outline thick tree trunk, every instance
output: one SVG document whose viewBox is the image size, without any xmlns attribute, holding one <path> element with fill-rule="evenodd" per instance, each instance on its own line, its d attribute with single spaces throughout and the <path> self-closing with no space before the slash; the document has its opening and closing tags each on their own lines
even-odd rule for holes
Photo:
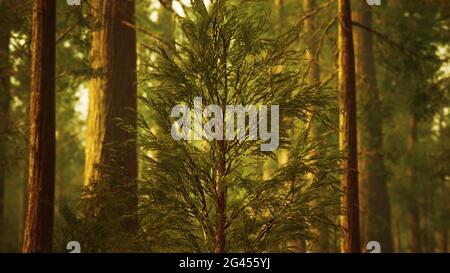
<svg viewBox="0 0 450 273">
<path fill-rule="evenodd" d="M 133 215 L 123 220 L 122 225 L 125 232 L 134 232 L 137 227 L 137 218 L 135 214 L 137 210 L 136 184 L 137 172 L 136 133 L 125 130 L 118 124 L 118 118 L 126 122 L 135 132 L 136 124 L 137 94 L 136 80 L 136 30 L 128 26 L 124 22 L 134 24 L 135 5 L 134 0 L 96 0 L 91 2 L 94 21 L 92 34 L 91 53 L 92 68 L 99 73 L 89 82 L 89 108 L 87 126 L 87 135 L 85 157 L 85 185 L 90 186 L 98 182 L 104 182 L 107 171 L 103 168 L 97 168 L 96 165 L 114 167 L 116 176 L 121 182 L 117 189 L 111 188 L 112 192 L 120 192 L 120 201 L 125 203 L 125 210 L 118 212 L 118 216 Z"/>
<path fill-rule="evenodd" d="M 397 220 L 395 226 L 395 241 L 396 249 L 395 249 L 397 253 L 401 253 L 403 252 L 402 243 L 401 232 L 400 227 L 399 220 Z"/>
<path fill-rule="evenodd" d="M 408 120 L 408 131 L 407 154 L 410 161 L 409 164 L 406 175 L 409 180 L 411 189 L 413 194 L 409 197 L 408 204 L 408 210 L 407 214 L 408 224 L 408 252 L 412 253 L 416 253 L 421 252 L 421 243 L 420 226 L 419 207 L 417 203 L 416 197 L 415 190 L 417 186 L 416 184 L 417 180 L 416 175 L 416 167 L 414 158 L 416 149 L 417 139 L 417 120 L 415 115 L 411 113 Z"/>
<path fill-rule="evenodd" d="M 338 0 L 338 19 L 339 23 L 338 32 L 339 62 L 339 89 L 340 119 L 340 148 L 345 157 L 343 164 L 344 173 L 341 176 L 341 182 L 344 192 L 342 203 L 344 211 L 341 220 L 344 233 L 341 248 L 341 252 L 350 252 L 357 253 L 361 251 L 360 236 L 358 184 L 357 140 L 356 99 L 355 69 L 353 39 L 351 19 L 351 9 L 349 0 Z"/>
<path fill-rule="evenodd" d="M 32 74 L 31 83 L 30 116 L 29 163 L 28 203 L 23 245 L 23 252 L 50 252 L 52 248 L 53 217 L 54 209 L 55 167 L 55 38 L 56 16 L 56 0 L 34 0 L 33 5 L 32 32 Z"/>
<path fill-rule="evenodd" d="M 356 70 L 359 77 L 358 94 L 360 111 L 359 128 L 359 133 L 363 152 L 362 157 L 363 158 L 361 168 L 364 172 L 363 177 L 367 179 L 359 182 L 364 184 L 366 189 L 363 200 L 360 202 L 365 204 L 367 214 L 365 236 L 367 241 L 376 241 L 380 242 L 383 252 L 393 252 L 390 205 L 388 196 L 386 171 L 384 162 L 381 106 L 377 84 L 375 63 L 373 51 L 373 41 L 372 34 L 366 30 L 358 29 L 355 33 Z M 365 26 L 370 28 L 372 24 L 372 17 L 370 6 L 363 3 L 354 14 L 355 16 L 354 20 Z"/>
<path fill-rule="evenodd" d="M 448 231 L 445 227 L 438 231 L 437 246 L 438 246 L 437 251 L 441 253 L 448 253 Z"/>
<path fill-rule="evenodd" d="M 10 74 L 11 70 L 10 63 L 10 54 L 9 50 L 10 40 L 10 31 L 5 25 L 4 28 L 0 34 L 0 60 L 3 60 L 0 64 L 0 242 L 4 242 L 5 220 L 5 202 L 4 204 L 5 196 L 5 183 L 7 168 L 6 169 L 7 160 L 6 156 L 7 152 L 7 139 L 9 120 L 10 100 L 11 102 L 10 89 Z M 0 8 L 6 8 L 6 1 L 0 1 Z M 3 244 L 0 244 L 0 252 L 2 249 Z"/>
</svg>

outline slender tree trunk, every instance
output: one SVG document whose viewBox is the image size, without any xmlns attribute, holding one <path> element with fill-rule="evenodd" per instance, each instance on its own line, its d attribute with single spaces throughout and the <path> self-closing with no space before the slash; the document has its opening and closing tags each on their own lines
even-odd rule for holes
<svg viewBox="0 0 450 273">
<path fill-rule="evenodd" d="M 174 24 L 174 15 L 173 11 L 169 10 L 165 7 L 161 6 L 158 12 L 158 24 L 160 28 L 163 32 L 161 35 L 162 39 L 167 43 L 167 47 L 165 49 L 168 55 L 170 56 L 173 54 L 172 50 L 174 49 L 175 45 L 174 36 L 173 38 Z M 168 7 L 172 7 L 172 0 L 167 0 L 166 2 Z"/>
<path fill-rule="evenodd" d="M 4 235 L 5 231 L 5 183 L 7 168 L 7 139 L 9 120 L 10 103 L 11 99 L 10 90 L 10 74 L 11 70 L 10 63 L 10 54 L 9 50 L 10 40 L 10 31 L 5 25 L 4 28 L 0 34 L 0 59 L 5 61 L 0 62 L 0 243 L 0 252 L 4 246 L 5 239 Z M 6 8 L 6 1 L 0 1 L 0 8 Z"/>
<path fill-rule="evenodd" d="M 317 44 L 314 40 L 317 30 L 316 21 L 314 17 L 309 17 L 304 22 L 304 30 L 306 34 L 306 58 L 308 62 L 308 70 L 307 77 L 309 84 L 314 86 L 319 84 L 320 80 L 320 69 L 318 57 L 316 56 Z M 317 239 L 313 245 L 312 251 L 315 252 L 324 253 L 329 252 L 329 233 L 327 224 L 323 223 L 319 223 L 314 229 Z M 311 136 L 312 141 L 319 141 L 321 132 L 320 124 L 318 122 L 314 122 L 314 118 L 312 115 Z M 303 0 L 303 6 L 304 12 L 312 12 L 317 6 L 316 0 Z"/>
<path fill-rule="evenodd" d="M 275 0 L 276 16 L 277 16 L 278 26 L 280 33 L 284 30 L 285 24 L 285 0 Z"/>
<path fill-rule="evenodd" d="M 263 180 L 271 179 L 274 170 L 280 165 L 287 161 L 288 154 L 288 150 L 281 150 L 277 152 L 277 160 L 275 161 L 271 159 L 267 159 L 263 164 L 262 170 L 263 172 Z M 277 22 L 275 29 L 279 35 L 284 29 L 284 0 L 274 0 L 273 4 L 275 16 L 276 24 Z M 280 72 L 281 72 L 283 68 L 281 64 L 275 69 Z M 280 245 L 280 248 L 285 248 L 287 243 L 283 242 L 284 245 Z"/>
<path fill-rule="evenodd" d="M 439 141 L 440 149 L 441 153 L 440 158 L 438 165 L 438 172 L 440 175 L 440 189 L 438 205 L 436 208 L 440 211 L 441 218 L 438 223 L 437 228 L 435 232 L 436 236 L 436 252 L 444 253 L 448 253 L 448 230 L 447 221 L 443 219 L 445 219 L 448 211 L 449 211 L 450 205 L 448 202 L 450 194 L 448 187 L 448 184 L 446 180 L 447 172 L 446 173 L 447 165 L 447 161 L 444 159 L 447 157 L 448 145 L 448 137 L 447 128 L 444 127 L 445 119 L 444 106 L 441 104 L 439 114 Z"/>
<path fill-rule="evenodd" d="M 227 207 L 227 185 L 225 179 L 225 161 L 226 145 L 225 141 L 221 140 L 217 141 L 216 158 L 217 156 L 216 167 L 216 190 L 217 194 L 216 199 L 216 214 L 215 237 L 214 239 L 215 243 L 215 253 L 225 253 L 226 237 Z"/>
<path fill-rule="evenodd" d="M 365 171 L 363 177 L 368 179 L 360 182 L 365 184 L 367 190 L 361 203 L 365 203 L 367 211 L 366 237 L 367 241 L 376 241 L 380 242 L 383 252 L 393 252 L 390 203 L 387 188 L 387 182 L 383 151 L 383 140 L 381 108 L 376 76 L 376 71 L 373 50 L 373 39 L 371 33 L 362 29 L 358 29 L 355 33 L 356 70 L 360 78 L 358 87 L 360 112 L 359 127 L 359 133 L 363 152 L 362 159 L 361 169 Z M 355 16 L 354 20 L 370 28 L 372 24 L 372 16 L 370 6 L 363 3 L 354 14 Z"/>
<path fill-rule="evenodd" d="M 315 54 L 317 50 L 317 44 L 311 39 L 316 33 L 317 29 L 314 17 L 308 17 L 304 22 L 304 30 L 307 34 L 306 41 L 307 45 L 306 56 L 309 64 L 308 71 L 308 79 L 311 84 L 315 84 L 319 83 L 320 79 L 320 70 L 319 61 Z M 313 11 L 316 7 L 316 0 L 304 0 L 303 4 L 304 6 L 304 11 L 307 12 Z"/>
<path fill-rule="evenodd" d="M 226 174 L 226 164 L 227 142 L 224 140 L 218 140 L 216 144 L 215 159 L 215 194 L 216 192 L 215 201 L 216 215 L 214 231 L 215 253 L 226 253 L 226 239 L 227 217 L 227 200 L 228 186 L 225 178 Z M 224 80 L 224 89 L 228 90 L 228 84 L 227 59 L 226 55 L 223 62 Z M 218 102 L 221 104 L 222 112 L 226 114 L 226 98 L 222 98 L 222 101 Z M 228 48 L 224 48 L 225 53 Z"/>
<path fill-rule="evenodd" d="M 414 160 L 415 155 L 417 139 L 417 120 L 415 115 L 411 113 L 408 120 L 408 129 L 407 154 L 410 161 L 409 164 L 406 175 L 409 180 L 411 189 L 413 194 L 409 197 L 408 204 L 408 210 L 407 214 L 408 220 L 408 252 L 415 253 L 421 252 L 420 220 L 419 213 L 419 209 L 416 198 L 415 189 L 417 188 L 417 184 L 415 158 Z"/>
<path fill-rule="evenodd" d="M 23 245 L 23 252 L 51 252 L 52 248 L 53 215 L 54 211 L 55 165 L 55 39 L 56 17 L 56 0 L 34 0 L 33 5 L 32 32 L 32 67 L 30 113 L 29 164 L 28 203 Z"/>
<path fill-rule="evenodd" d="M 126 208 L 122 211 L 117 212 L 118 216 L 124 219 L 121 224 L 125 232 L 134 233 L 137 227 L 137 199 L 136 195 L 137 187 L 136 179 L 137 175 L 136 128 L 137 91 L 136 84 L 137 80 L 136 73 L 136 30 L 128 26 L 124 22 L 134 24 L 135 0 L 95 0 L 91 2 L 94 21 L 91 41 L 91 56 L 92 68 L 99 74 L 89 82 L 89 107 L 88 111 L 85 170 L 85 185 L 91 186 L 99 182 L 104 182 L 108 171 L 104 168 L 97 168 L 96 165 L 114 167 L 116 176 L 122 181 L 120 185 L 115 186 L 109 185 L 112 192 L 116 193 L 120 201 L 124 203 Z M 118 123 L 118 118 L 126 122 L 132 131 L 124 130 Z M 119 162 L 114 160 L 120 158 Z M 133 216 L 122 217 L 125 215 Z"/>
<path fill-rule="evenodd" d="M 426 253 L 434 253 L 436 244 L 434 234 L 434 230 L 431 223 L 432 219 L 427 214 L 423 214 L 421 218 L 421 226 L 420 230 L 422 247 L 422 251 Z M 434 207 L 432 202 L 434 197 L 437 192 L 430 190 L 422 194 L 423 200 L 421 208 L 419 210 L 427 212 L 432 212 L 437 210 L 437 207 Z"/>
<path fill-rule="evenodd" d="M 339 62 L 339 101 L 341 114 L 340 115 L 340 148 L 345 156 L 343 163 L 344 172 L 341 176 L 341 182 L 344 192 L 342 202 L 344 211 L 341 220 L 344 233 L 341 248 L 341 252 L 361 252 L 360 234 L 359 211 L 357 145 L 356 96 L 355 69 L 353 39 L 351 19 L 351 9 L 349 0 L 338 0 L 338 17 L 339 23 L 338 32 Z"/>
</svg>

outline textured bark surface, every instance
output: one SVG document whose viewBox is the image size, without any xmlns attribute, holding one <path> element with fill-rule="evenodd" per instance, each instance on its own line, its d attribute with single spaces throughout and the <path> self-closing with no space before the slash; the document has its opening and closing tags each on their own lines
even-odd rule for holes
<svg viewBox="0 0 450 273">
<path fill-rule="evenodd" d="M 92 68 L 97 72 L 97 76 L 91 79 L 89 86 L 89 103 L 85 157 L 85 185 L 92 185 L 105 179 L 106 174 L 106 167 L 113 167 L 121 185 L 122 189 L 111 189 L 122 192 L 126 205 L 126 210 L 117 213 L 121 215 L 136 213 L 137 208 L 136 189 L 137 165 L 136 142 L 136 133 L 125 130 L 119 125 L 118 118 L 126 122 L 132 129 L 136 129 L 137 90 L 136 83 L 136 31 L 123 22 L 134 24 L 135 5 L 133 0 L 96 0 L 91 2 L 94 23 L 91 40 L 91 58 Z M 126 231 L 134 231 L 137 225 L 136 217 L 127 217 L 123 224 Z"/>
<path fill-rule="evenodd" d="M 360 28 L 355 31 L 355 46 L 356 68 L 358 79 L 358 105 L 361 109 L 359 119 L 358 127 L 362 150 L 362 164 L 360 164 L 360 174 L 363 173 L 360 177 L 360 184 L 364 184 L 365 190 L 361 202 L 364 206 L 366 210 L 366 218 L 365 231 L 364 229 L 366 241 L 376 241 L 380 242 L 383 252 L 393 252 L 392 234 L 391 227 L 391 213 L 387 187 L 387 182 L 386 171 L 384 161 L 384 156 L 381 108 L 376 76 L 376 70 L 373 49 L 373 38 L 371 33 L 366 30 Z M 372 16 L 370 6 L 363 4 L 353 13 L 355 16 L 353 20 L 367 27 L 371 28 L 372 24 Z"/>
<path fill-rule="evenodd" d="M 352 28 L 351 21 L 351 9 L 349 0 L 338 0 L 338 37 L 339 59 L 339 94 L 340 118 L 340 131 L 339 135 L 340 143 L 340 148 L 345 157 L 343 164 L 344 172 L 341 176 L 341 182 L 344 192 L 342 200 L 343 210 L 343 215 L 341 221 L 344 233 L 341 248 L 341 252 L 351 252 L 356 253 L 361 251 L 360 236 L 359 212 L 358 181 L 357 144 L 356 99 L 355 66 Z"/>
<path fill-rule="evenodd" d="M 32 30 L 32 74 L 31 83 L 30 116 L 29 161 L 28 203 L 23 245 L 23 252 L 51 252 L 52 248 L 53 215 L 54 209 L 55 165 L 55 46 L 56 0 L 34 0 L 33 5 Z"/>
<path fill-rule="evenodd" d="M 11 96 L 10 93 L 10 76 L 11 70 L 9 57 L 10 58 L 9 46 L 10 42 L 10 31 L 5 25 L 4 28 L 0 34 L 0 107 L 0 241 L 4 241 L 5 223 L 5 209 L 4 205 L 5 195 L 5 182 L 7 170 L 7 136 L 9 128 L 9 116 Z M 8 1 L 0 1 L 0 8 L 6 9 L 6 5 Z"/>
<path fill-rule="evenodd" d="M 443 229 L 438 232 L 437 248 L 437 251 L 441 253 L 448 253 L 448 230 L 445 228 L 441 228 Z"/>
<path fill-rule="evenodd" d="M 419 213 L 419 208 L 413 189 L 413 193 L 409 196 L 408 205 L 407 219 L 408 223 L 408 234 L 407 239 L 408 247 L 408 252 L 413 253 L 417 253 L 421 252 L 420 218 Z M 408 120 L 408 131 L 407 150 L 407 154 L 410 161 L 408 165 L 407 171 L 406 175 L 412 189 L 416 188 L 416 184 L 417 182 L 415 160 L 414 160 L 416 148 L 417 140 L 417 119 L 415 115 L 411 113 Z"/>
</svg>

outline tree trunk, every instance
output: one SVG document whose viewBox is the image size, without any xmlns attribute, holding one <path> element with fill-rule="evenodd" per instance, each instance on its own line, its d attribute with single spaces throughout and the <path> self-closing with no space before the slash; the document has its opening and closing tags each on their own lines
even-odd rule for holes
<svg viewBox="0 0 450 273">
<path fill-rule="evenodd" d="M 24 235 L 23 252 L 51 252 L 52 248 L 53 215 L 54 209 L 55 167 L 55 39 L 56 17 L 56 0 L 34 0 L 33 5 L 32 30 L 32 66 L 30 112 L 29 165 L 28 199 L 27 214 Z"/>
<path fill-rule="evenodd" d="M 341 252 L 349 252 L 356 253 L 361 252 L 360 235 L 358 184 L 357 140 L 356 103 L 356 94 L 355 69 L 353 39 L 351 20 L 351 9 L 349 0 L 338 0 L 338 19 L 339 23 L 338 32 L 339 64 L 339 89 L 340 119 L 340 132 L 339 136 L 340 142 L 340 148 L 345 157 L 343 164 L 344 173 L 341 176 L 341 182 L 344 193 L 342 201 L 344 211 L 341 219 L 344 235 L 341 247 Z"/>
<path fill-rule="evenodd" d="M 158 25 L 160 29 L 163 33 L 161 34 L 161 38 L 164 40 L 165 44 L 165 49 L 168 56 L 172 56 L 173 54 L 172 50 L 173 51 L 175 47 L 175 43 L 173 35 L 174 29 L 174 12 L 170 10 L 163 6 L 161 6 L 158 12 Z M 172 7 L 172 0 L 167 0 L 166 2 L 168 7 Z"/>
<path fill-rule="evenodd" d="M 438 201 L 437 209 L 441 211 L 442 216 L 437 226 L 436 237 L 436 252 L 444 253 L 448 253 L 448 232 L 447 221 L 445 220 L 449 206 L 448 197 L 450 196 L 446 179 L 446 172 L 447 166 L 445 158 L 447 157 L 447 148 L 448 134 L 445 129 L 444 125 L 445 119 L 444 107 L 441 104 L 439 114 L 439 143 L 441 152 L 441 156 L 438 165 L 440 177 L 440 182 L 441 192 L 440 194 L 442 199 Z"/>
<path fill-rule="evenodd" d="M 308 79 L 311 84 L 315 84 L 319 83 L 320 79 L 320 71 L 319 62 L 318 58 L 316 58 L 315 54 L 317 50 L 317 46 L 315 42 L 309 37 L 313 37 L 316 33 L 317 29 L 315 22 L 314 17 L 310 17 L 304 20 L 304 30 L 307 34 L 306 41 L 306 48 L 307 46 L 306 54 L 307 60 L 309 64 L 308 71 Z M 304 5 L 304 9 L 305 13 L 313 11 L 316 7 L 316 0 L 304 0 L 303 5 Z"/>
<path fill-rule="evenodd" d="M 384 162 L 381 106 L 377 84 L 375 64 L 373 50 L 373 38 L 371 33 L 366 30 L 358 29 L 355 33 L 356 70 L 359 77 L 358 94 L 360 111 L 359 128 L 359 133 L 363 152 L 361 169 L 364 170 L 364 175 L 360 176 L 368 179 L 360 182 L 366 185 L 365 199 L 360 203 L 364 203 L 367 211 L 366 236 L 367 241 L 376 241 L 380 242 L 383 252 L 393 252 L 391 224 L 391 215 L 387 184 L 386 171 Z M 363 3 L 355 13 L 354 20 L 365 26 L 370 28 L 372 24 L 372 15 L 370 6 Z"/>
<path fill-rule="evenodd" d="M 275 10 L 277 18 L 278 26 L 279 33 L 280 33 L 284 30 L 285 24 L 285 0 L 275 0 Z"/>
<path fill-rule="evenodd" d="M 318 57 L 316 55 L 317 45 L 313 38 L 315 37 L 317 30 L 316 22 L 314 17 L 310 17 L 304 20 L 304 28 L 306 43 L 306 57 L 308 64 L 307 78 L 310 85 L 315 86 L 319 84 L 320 80 L 320 69 Z M 323 223 L 318 223 L 314 230 L 317 240 L 313 243 L 312 251 L 315 252 L 324 253 L 329 252 L 329 233 L 327 224 Z M 318 122 L 314 122 L 314 117 L 311 116 L 312 121 L 311 128 L 311 139 L 314 141 L 319 141 L 321 132 L 320 124 Z M 317 6 L 316 0 L 303 0 L 303 8 L 305 13 L 313 11 Z"/>
<path fill-rule="evenodd" d="M 137 175 L 136 126 L 137 95 L 136 56 L 136 30 L 128 26 L 124 22 L 134 24 L 135 5 L 134 0 L 96 0 L 91 2 L 94 21 L 91 39 L 91 57 L 92 67 L 97 73 L 96 77 L 92 78 L 89 84 L 89 105 L 87 127 L 87 135 L 85 155 L 85 185 L 92 186 L 99 182 L 104 182 L 108 171 L 103 167 L 113 167 L 117 179 L 122 181 L 121 185 L 113 186 L 109 185 L 111 191 L 115 193 L 120 192 L 117 196 L 120 202 L 124 202 L 125 207 L 124 211 L 117 212 L 119 217 L 126 215 L 133 215 L 124 219 L 121 224 L 125 232 L 134 232 L 137 227 L 137 199 L 136 195 L 137 187 L 136 179 Z M 118 123 L 118 118 L 126 122 L 132 131 L 124 130 Z M 97 164 L 104 168 L 97 168 Z"/>
<path fill-rule="evenodd" d="M 10 29 L 6 26 L 1 26 L 4 28 L 0 34 L 0 59 L 4 61 L 0 65 L 0 242 L 5 242 L 4 238 L 5 226 L 5 183 L 7 168 L 6 166 L 7 162 L 7 139 L 9 120 L 10 103 L 11 99 L 10 90 L 10 75 L 11 71 L 10 62 L 10 53 L 9 49 L 10 41 Z M 6 9 L 6 1 L 0 1 L 0 8 Z M 0 244 L 0 251 L 1 251 L 5 244 Z"/>
<path fill-rule="evenodd" d="M 411 113 L 408 120 L 408 126 L 409 134 L 408 132 L 407 151 L 408 159 L 410 160 L 407 171 L 406 175 L 409 180 L 412 193 L 409 197 L 408 204 L 408 210 L 407 214 L 408 220 L 408 252 L 412 253 L 416 253 L 421 252 L 420 220 L 419 215 L 419 209 L 416 198 L 415 190 L 417 186 L 416 184 L 417 180 L 416 176 L 415 155 L 417 139 L 417 120 L 415 115 Z"/>
<path fill-rule="evenodd" d="M 441 253 L 448 253 L 448 231 L 445 227 L 438 231 L 437 246 L 438 246 L 437 251 Z"/>
<path fill-rule="evenodd" d="M 217 141 L 216 158 L 216 175 L 215 179 L 216 183 L 216 190 L 217 194 L 216 199 L 216 212 L 215 235 L 214 239 L 215 243 L 215 253 L 225 253 L 226 237 L 227 207 L 226 209 L 227 201 L 227 185 L 225 179 L 225 163 L 226 143 L 222 140 Z"/>
<path fill-rule="evenodd" d="M 401 232 L 400 227 L 399 220 L 396 220 L 395 228 L 396 232 L 395 231 L 396 236 L 395 237 L 396 247 L 396 251 L 397 253 L 401 253 L 403 252 L 402 243 Z"/>
</svg>

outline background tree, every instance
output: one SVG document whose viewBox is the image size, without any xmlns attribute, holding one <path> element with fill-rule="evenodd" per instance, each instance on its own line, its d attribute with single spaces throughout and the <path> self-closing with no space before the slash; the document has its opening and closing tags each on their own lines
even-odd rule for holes
<svg viewBox="0 0 450 273">
<path fill-rule="evenodd" d="M 340 148 L 343 152 L 345 157 L 343 165 L 344 173 L 341 177 L 341 181 L 344 192 L 343 203 L 344 214 L 342 217 L 342 224 L 344 235 L 342 245 L 342 252 L 361 252 L 360 238 L 358 176 L 357 146 L 356 97 L 355 68 L 353 39 L 350 0 L 339 0 L 338 5 L 339 37 L 338 35 L 339 57 L 339 100 L 341 113 L 340 118 Z"/>
<path fill-rule="evenodd" d="M 137 188 L 136 121 L 137 94 L 136 59 L 136 35 L 134 26 L 135 2 L 131 0 L 118 1 L 94 0 L 92 4 L 91 12 L 93 17 L 91 43 L 91 63 L 95 74 L 89 82 L 89 110 L 87 123 L 85 173 L 85 184 L 90 188 L 100 187 L 104 189 L 124 193 L 115 196 L 121 200 L 120 205 L 116 211 L 121 220 L 122 231 L 133 233 L 137 228 L 136 210 L 137 206 L 136 192 Z M 100 183 L 104 183 L 112 170 L 119 177 L 114 181 L 107 182 L 110 185 L 94 185 Z M 129 129 L 125 130 L 120 124 L 119 119 L 127 122 Z M 93 210 L 101 210 L 102 200 L 93 201 L 101 203 Z"/>
<path fill-rule="evenodd" d="M 320 79 L 319 51 L 320 47 L 319 42 L 319 22 L 317 16 L 306 17 L 303 25 L 304 29 L 306 48 L 306 59 L 308 63 L 307 77 L 308 83 L 312 86 L 318 86 L 321 84 Z M 317 233 L 316 236 L 316 240 L 313 244 L 313 251 L 323 253 L 329 251 L 329 224 L 325 223 L 319 223 L 317 227 L 315 227 Z M 322 141 L 324 131 L 321 124 L 314 120 L 314 108 L 313 113 L 310 126 L 311 126 L 311 137 L 312 141 Z M 306 13 L 315 12 L 318 7 L 316 0 L 303 0 L 303 12 Z"/>
<path fill-rule="evenodd" d="M 362 158 L 360 170 L 360 184 L 364 184 L 365 191 L 361 203 L 364 203 L 366 220 L 365 230 L 362 230 L 367 241 L 378 241 L 382 246 L 384 252 L 393 252 L 391 227 L 390 203 L 387 188 L 387 175 L 384 163 L 384 154 L 381 105 L 377 83 L 377 75 L 374 57 L 373 34 L 369 31 L 372 27 L 372 8 L 364 3 L 355 4 L 355 11 L 353 20 L 367 28 L 365 29 L 356 27 L 355 36 L 356 71 L 358 78 L 358 106 L 360 109 L 359 126 L 358 131 L 360 143 Z"/>
<path fill-rule="evenodd" d="M 33 2 L 32 49 L 32 67 L 30 113 L 30 137 L 29 160 L 30 164 L 28 190 L 28 203 L 23 245 L 23 252 L 50 252 L 52 248 L 55 176 L 55 42 L 56 20 L 56 2 L 51 0 L 38 0 Z"/>
<path fill-rule="evenodd" d="M 11 98 L 10 89 L 10 76 L 11 72 L 10 61 L 10 31 L 9 27 L 5 25 L 0 35 L 0 58 L 5 61 L 0 66 L 0 153 L 1 157 L 0 162 L 0 239 L 2 242 L 5 238 L 3 233 L 6 228 L 5 221 L 5 185 L 7 169 L 7 145 L 10 109 Z M 10 10 L 11 4 L 7 1 L 2 0 L 0 3 L 0 10 Z M 3 246 L 0 246 L 0 251 L 1 251 Z"/>
<path fill-rule="evenodd" d="M 428 194 L 433 193 L 430 189 L 435 180 L 428 171 L 431 167 L 427 167 L 434 150 L 429 149 L 434 141 L 430 138 L 431 122 L 438 111 L 438 102 L 442 100 L 442 93 L 434 87 L 439 69 L 443 64 L 437 47 L 442 40 L 438 25 L 442 24 L 442 17 L 437 4 L 430 5 L 422 1 L 398 1 L 390 3 L 388 8 L 382 14 L 383 27 L 390 26 L 382 31 L 390 35 L 386 37 L 379 36 L 384 43 L 380 43 L 378 60 L 384 65 L 383 82 L 384 109 L 385 121 L 389 121 L 385 125 L 387 165 L 390 169 L 392 193 L 391 204 L 395 206 L 395 218 L 400 222 L 396 238 L 404 236 L 407 240 L 407 247 L 409 252 L 422 252 L 424 230 L 425 224 L 429 221 L 424 210 Z M 401 252 L 406 248 L 405 244 L 397 246 Z"/>
<path fill-rule="evenodd" d="M 326 202 L 317 195 L 317 186 L 330 187 L 335 186 L 337 158 L 322 148 L 314 146 L 318 154 L 312 155 L 313 146 L 305 145 L 305 135 L 292 142 L 283 133 L 281 147 L 292 147 L 288 162 L 277 169 L 271 179 L 264 179 L 256 166 L 265 159 L 276 157 L 274 152 L 261 153 L 260 148 L 261 140 L 251 141 L 214 140 L 210 141 L 175 141 L 169 133 L 173 120 L 167 114 L 173 106 L 180 103 L 193 107 L 192 98 L 202 96 L 204 105 L 219 104 L 225 112 L 225 105 L 279 105 L 284 118 L 280 120 L 280 132 L 291 126 L 290 120 L 296 118 L 304 123 L 308 118 L 311 107 L 322 110 L 329 98 L 327 93 L 308 88 L 300 80 L 302 74 L 293 69 L 299 58 L 299 53 L 292 49 L 298 29 L 282 35 L 275 39 L 265 39 L 267 20 L 257 13 L 248 14 L 249 4 L 216 0 L 207 10 L 201 1 L 194 1 L 192 15 L 179 21 L 182 34 L 176 58 L 168 58 L 161 45 L 155 49 L 164 61 L 156 64 L 147 61 L 147 77 L 158 80 L 160 85 L 150 88 L 152 96 L 147 100 L 147 105 L 152 112 L 150 121 L 143 116 L 139 124 L 143 132 L 140 146 L 145 155 L 143 163 L 145 167 L 141 183 L 143 197 L 146 201 L 141 208 L 143 236 L 152 239 L 147 243 L 160 251 L 225 252 L 232 251 L 266 251 L 278 249 L 282 241 L 304 239 L 310 235 L 307 226 L 320 218 L 318 211 Z M 307 184 L 303 179 L 309 173 L 317 177 L 317 183 Z M 148 124 L 157 124 L 163 134 L 155 134 Z M 174 211 L 162 218 L 163 211 Z M 155 157 L 149 151 L 156 151 L 159 156 Z M 277 69 L 281 65 L 285 66 L 283 70 Z M 317 200 L 317 206 L 310 205 Z M 298 192 L 303 193 L 294 199 Z"/>
</svg>

